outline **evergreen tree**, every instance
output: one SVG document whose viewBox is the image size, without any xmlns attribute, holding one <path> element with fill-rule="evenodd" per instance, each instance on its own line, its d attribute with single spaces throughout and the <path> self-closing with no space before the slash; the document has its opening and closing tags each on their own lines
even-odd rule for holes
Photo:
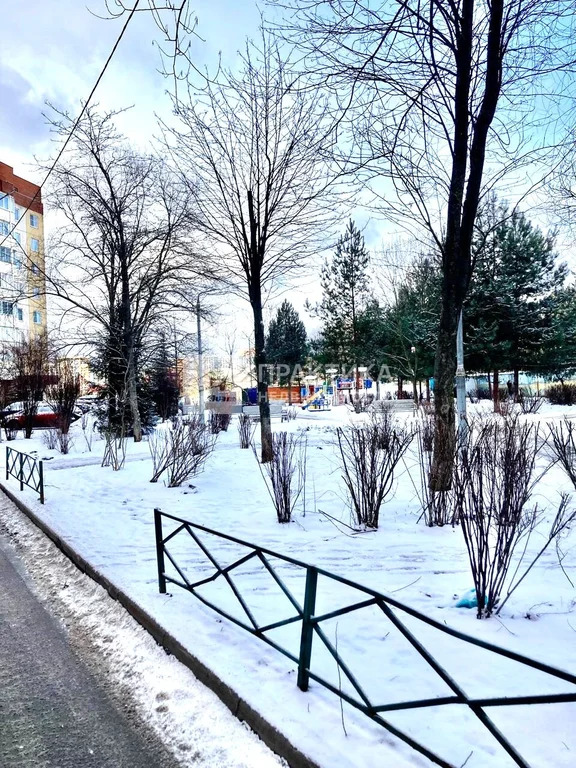
<svg viewBox="0 0 576 768">
<path fill-rule="evenodd" d="M 178 411 L 178 405 L 179 389 L 176 362 L 167 344 L 165 334 L 162 333 L 152 359 L 147 378 L 149 383 L 148 387 L 155 411 L 160 418 L 164 420 L 176 415 Z"/>
<path fill-rule="evenodd" d="M 266 360 L 275 367 L 275 378 L 281 385 L 290 384 L 296 367 L 303 365 L 308 353 L 308 347 L 306 329 L 297 312 L 289 301 L 285 300 L 278 309 L 275 318 L 270 322 L 268 334 L 266 340 Z M 291 390 L 289 390 L 289 400 L 291 403 Z"/>
<path fill-rule="evenodd" d="M 344 234 L 339 239 L 331 263 L 324 266 L 321 274 L 322 300 L 315 310 L 323 321 L 323 327 L 319 341 L 320 356 L 325 364 L 336 364 L 347 367 L 353 366 L 356 371 L 356 376 L 362 350 L 359 321 L 362 312 L 365 308 L 369 297 L 368 278 L 369 254 L 365 246 L 364 238 L 351 219 Z"/>
<path fill-rule="evenodd" d="M 433 375 L 436 340 L 438 331 L 441 276 L 438 266 L 429 258 L 421 258 L 414 263 L 408 271 L 406 279 L 397 290 L 394 302 L 387 309 L 385 323 L 388 355 L 391 369 L 399 378 L 412 380 L 414 400 L 417 400 L 416 383 Z"/>
<path fill-rule="evenodd" d="M 465 318 L 467 365 L 473 370 L 513 370 L 515 391 L 518 392 L 518 374 L 520 370 L 534 370 L 541 366 L 543 352 L 550 329 L 553 304 L 548 297 L 562 288 L 567 275 L 566 264 L 556 266 L 557 256 L 554 249 L 554 237 L 545 235 L 527 219 L 523 213 L 515 211 L 509 216 L 506 206 L 498 203 L 494 197 L 479 221 L 480 234 L 477 243 L 475 270 L 465 308 Z"/>
</svg>

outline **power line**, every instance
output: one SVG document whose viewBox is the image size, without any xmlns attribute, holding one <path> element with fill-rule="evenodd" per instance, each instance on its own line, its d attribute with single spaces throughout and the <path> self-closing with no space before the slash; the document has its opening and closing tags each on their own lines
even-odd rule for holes
<svg viewBox="0 0 576 768">
<path fill-rule="evenodd" d="M 10 237 L 27 214 L 34 202 L 37 198 L 64 152 L 87 108 L 107 69 L 125 33 L 128 26 L 136 11 L 141 0 L 136 0 L 120 33 L 102 69 L 68 135 L 51 166 L 28 205 L 21 216 L 14 224 L 11 230 L 4 237 L 0 243 L 1 247 L 9 236 Z M 27 257 L 28 254 L 19 243 L 21 249 Z"/>
</svg>

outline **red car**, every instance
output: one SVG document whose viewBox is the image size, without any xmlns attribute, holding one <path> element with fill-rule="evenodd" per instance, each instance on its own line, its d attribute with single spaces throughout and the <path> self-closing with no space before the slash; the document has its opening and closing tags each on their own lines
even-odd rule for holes
<svg viewBox="0 0 576 768">
<path fill-rule="evenodd" d="M 55 428 L 59 426 L 58 421 L 58 416 L 50 404 L 45 401 L 38 401 L 36 414 L 33 421 L 33 428 Z M 24 428 L 25 418 L 22 402 L 16 402 L 7 406 L 0 414 L 2 421 L 6 428 L 15 430 Z M 78 420 L 81 414 L 77 412 L 72 415 L 72 421 Z"/>
</svg>

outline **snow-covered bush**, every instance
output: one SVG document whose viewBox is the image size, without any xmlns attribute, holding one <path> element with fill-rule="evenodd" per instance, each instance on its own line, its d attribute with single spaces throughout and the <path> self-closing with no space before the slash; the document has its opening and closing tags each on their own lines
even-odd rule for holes
<svg viewBox="0 0 576 768">
<path fill-rule="evenodd" d="M 509 418 L 502 422 L 490 421 L 470 431 L 467 444 L 461 452 L 455 468 L 455 484 L 462 528 L 475 586 L 478 608 L 478 618 L 487 617 L 498 612 L 547 548 L 574 520 L 576 510 L 568 509 L 568 498 L 563 494 L 551 525 L 547 532 L 542 532 L 543 514 L 537 504 L 529 504 L 534 488 L 548 468 L 537 470 L 537 461 L 540 443 L 537 426 L 519 422 L 518 418 Z M 529 542 L 537 526 L 540 537 L 538 550 L 531 558 L 527 555 Z M 515 568 L 511 570 L 512 559 L 516 560 Z"/>
<path fill-rule="evenodd" d="M 408 448 L 414 434 L 410 430 L 397 426 L 383 413 L 382 417 L 373 418 L 367 425 L 336 429 L 337 443 L 341 460 L 342 477 L 348 493 L 351 510 L 357 525 L 374 529 L 378 527 L 380 507 L 392 489 L 396 467 Z"/>
<path fill-rule="evenodd" d="M 287 523 L 291 521 L 294 508 L 304 489 L 307 441 L 305 436 L 292 433 L 281 432 L 272 434 L 273 459 L 263 465 L 259 463 L 260 469 L 276 511 L 278 523 Z"/>
<path fill-rule="evenodd" d="M 58 448 L 61 454 L 65 455 L 69 453 L 74 443 L 74 439 L 68 432 L 61 428 L 56 429 L 56 436 Z"/>
</svg>

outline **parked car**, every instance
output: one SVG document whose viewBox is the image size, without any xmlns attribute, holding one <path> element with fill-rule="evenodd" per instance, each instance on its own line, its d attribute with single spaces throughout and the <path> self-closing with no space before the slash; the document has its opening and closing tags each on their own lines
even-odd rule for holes
<svg viewBox="0 0 576 768">
<path fill-rule="evenodd" d="M 10 404 L 0 412 L 0 418 L 3 424 L 9 429 L 23 429 L 25 422 L 24 405 L 21 401 Z M 33 421 L 33 428 L 53 428 L 58 427 L 58 415 L 47 401 L 38 401 L 37 406 L 37 411 Z M 76 408 L 72 416 L 72 421 L 76 421 L 81 416 L 81 412 Z"/>
</svg>

